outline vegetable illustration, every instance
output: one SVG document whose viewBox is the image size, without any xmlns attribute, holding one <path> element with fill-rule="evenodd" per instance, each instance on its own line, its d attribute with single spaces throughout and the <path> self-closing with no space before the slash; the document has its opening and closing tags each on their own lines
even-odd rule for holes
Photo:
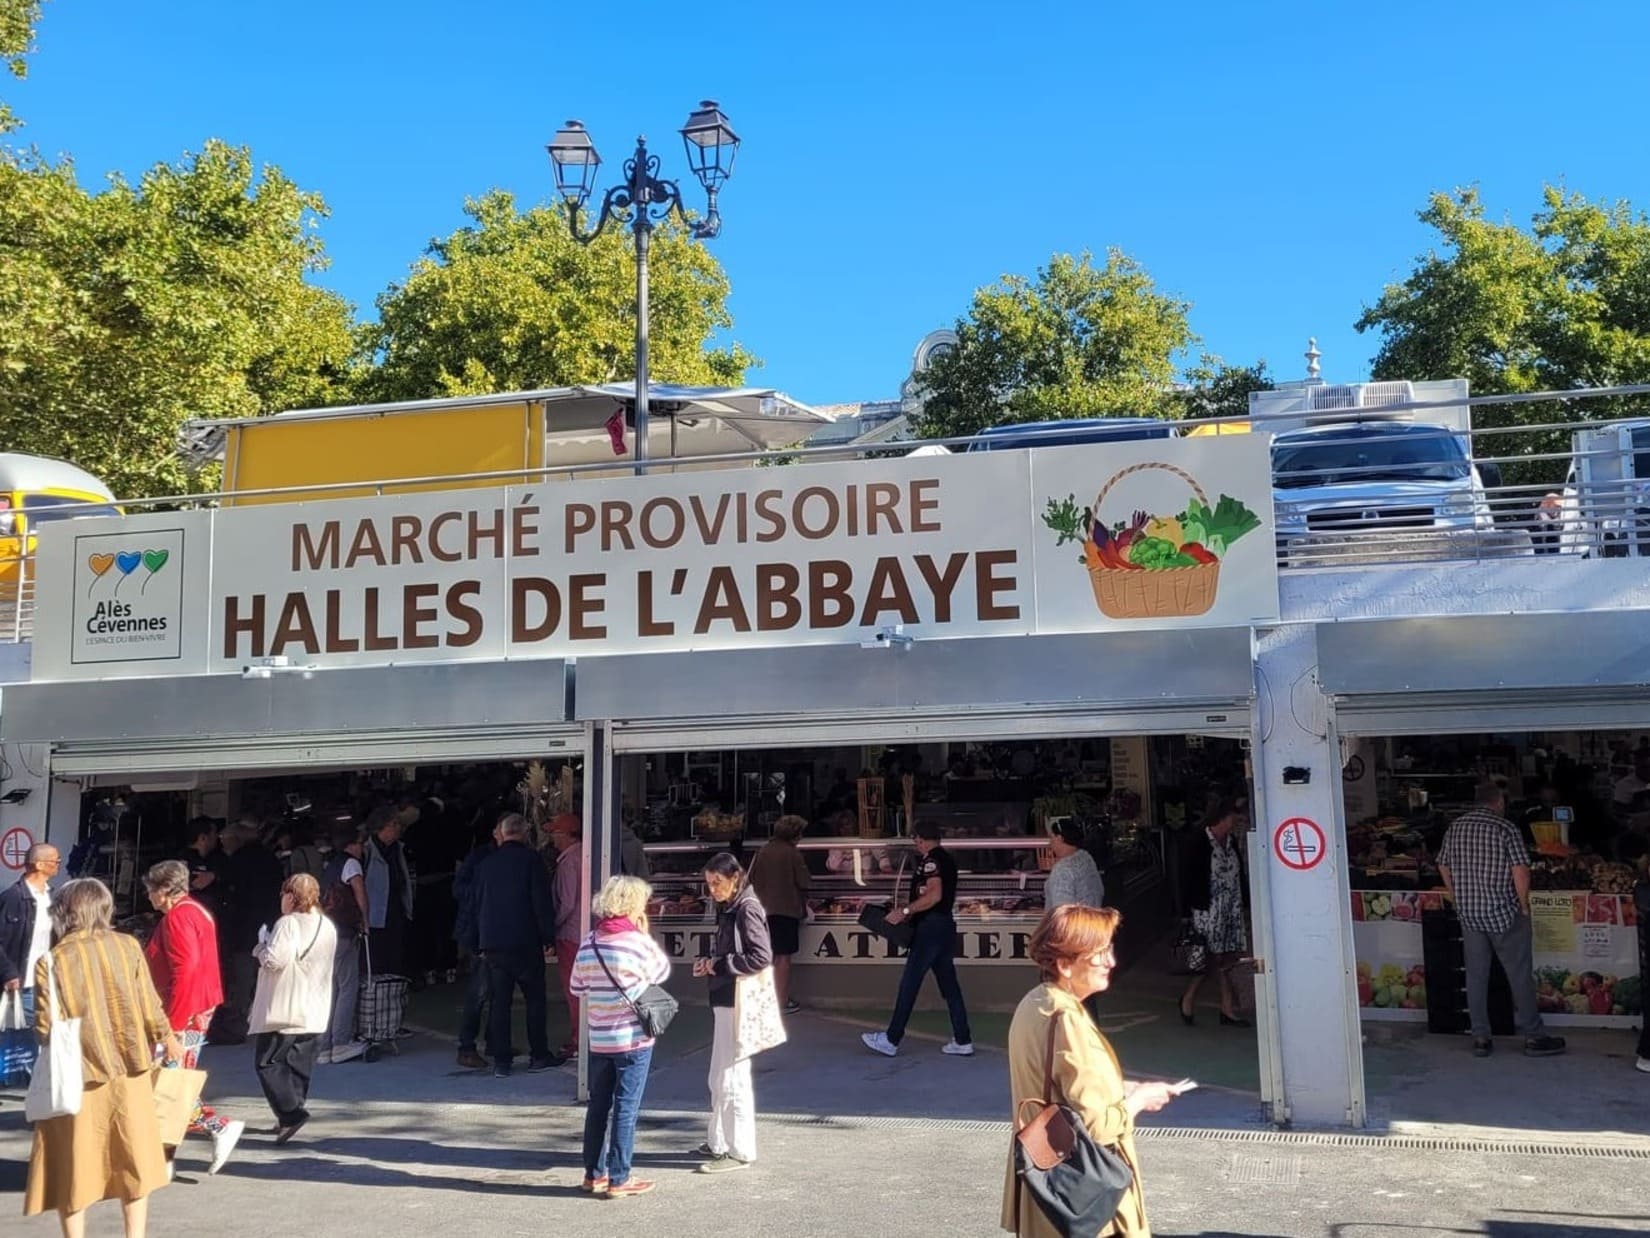
<svg viewBox="0 0 1650 1238">
<path fill-rule="evenodd" d="M 1262 520 L 1240 500 L 1221 494 L 1212 507 L 1197 480 L 1182 467 L 1163 461 L 1145 461 L 1122 468 L 1103 485 L 1092 506 L 1081 506 L 1075 494 L 1047 500 L 1042 522 L 1055 534 L 1057 547 L 1074 542 L 1081 551 L 1078 560 L 1088 574 L 1099 611 L 1115 619 L 1186 617 L 1205 614 L 1214 605 L 1222 560 L 1236 540 L 1261 527 Z M 1120 481 L 1149 470 L 1170 473 L 1192 492 L 1183 510 L 1175 514 L 1134 509 L 1127 520 L 1108 520 L 1107 500 Z"/>
<path fill-rule="evenodd" d="M 1049 499 L 1043 517 L 1044 525 L 1057 535 L 1056 546 L 1077 542 L 1083 551 L 1080 561 L 1089 569 L 1160 570 L 1216 564 L 1232 543 L 1260 526 L 1260 518 L 1239 501 L 1223 494 L 1213 509 L 1195 497 L 1183 512 L 1174 516 L 1153 516 L 1142 510 L 1134 511 L 1129 522 L 1117 521 L 1109 529 L 1092 510 L 1080 506 L 1073 494 L 1063 500 Z"/>
</svg>

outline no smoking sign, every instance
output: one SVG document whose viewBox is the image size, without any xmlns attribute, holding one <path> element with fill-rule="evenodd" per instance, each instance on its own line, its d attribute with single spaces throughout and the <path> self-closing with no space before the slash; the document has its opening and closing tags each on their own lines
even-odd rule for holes
<svg viewBox="0 0 1650 1238">
<path fill-rule="evenodd" d="M 13 827 L 0 836 L 0 865 L 15 871 L 21 871 L 25 866 L 27 854 L 34 841 L 28 831 L 21 827 Z"/>
<path fill-rule="evenodd" d="M 1305 817 L 1293 817 L 1282 822 L 1275 831 L 1273 841 L 1274 852 L 1285 867 L 1295 871 L 1309 871 L 1322 862 L 1326 851 L 1326 841 L 1324 833 L 1317 823 Z"/>
</svg>

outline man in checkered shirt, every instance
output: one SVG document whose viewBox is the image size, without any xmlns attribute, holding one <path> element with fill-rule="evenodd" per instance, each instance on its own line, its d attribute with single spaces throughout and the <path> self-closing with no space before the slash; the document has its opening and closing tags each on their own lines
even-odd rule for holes
<svg viewBox="0 0 1650 1238">
<path fill-rule="evenodd" d="M 1475 807 L 1451 823 L 1438 856 L 1438 868 L 1462 924 L 1468 1001 L 1474 1056 L 1487 1058 L 1494 1050 L 1488 1008 L 1488 990 L 1493 956 L 1500 959 L 1512 990 L 1518 1033 L 1523 1037 L 1526 1056 L 1551 1056 L 1565 1052 L 1564 1038 L 1546 1035 L 1537 1003 L 1530 910 L 1530 860 L 1518 828 L 1505 818 L 1505 793 L 1497 784 L 1487 783 L 1478 788 Z"/>
</svg>

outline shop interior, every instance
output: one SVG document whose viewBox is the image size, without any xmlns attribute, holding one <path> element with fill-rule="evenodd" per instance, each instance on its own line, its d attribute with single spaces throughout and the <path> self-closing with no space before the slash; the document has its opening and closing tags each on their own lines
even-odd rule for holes
<svg viewBox="0 0 1650 1238">
<path fill-rule="evenodd" d="M 140 878 L 150 865 L 165 859 L 184 858 L 198 823 L 208 821 L 220 828 L 229 821 L 248 819 L 261 824 L 260 846 L 276 855 L 284 870 L 309 869 L 330 856 L 335 828 L 361 822 L 379 805 L 394 806 L 405 826 L 403 840 L 418 879 L 418 898 L 429 903 L 428 975 L 414 979 L 436 981 L 456 965 L 451 937 L 450 878 L 472 848 L 487 840 L 500 813 L 520 810 L 537 827 L 563 811 L 582 812 L 582 762 L 576 757 L 551 757 L 546 760 L 373 768 L 186 775 L 89 788 L 82 794 L 80 835 L 64 866 L 68 874 L 99 877 L 115 892 L 117 917 L 140 933 L 152 915 Z"/>
<path fill-rule="evenodd" d="M 979 1035 L 1003 1024 L 1027 988 L 1026 943 L 1043 911 L 1042 883 L 1055 858 L 1048 842 L 1052 822 L 1076 820 L 1104 878 L 1106 902 L 1124 912 L 1114 993 L 1120 1018 L 1108 1031 L 1144 1068 L 1185 1073 L 1195 1064 L 1228 1087 L 1254 1093 L 1259 1085 L 1254 1031 L 1217 1026 L 1214 1006 L 1204 1008 L 1198 1027 L 1184 1028 L 1174 1009 L 1188 981 L 1171 973 L 1169 948 L 1178 920 L 1175 877 L 1178 840 L 1222 794 L 1247 797 L 1247 751 L 1236 738 L 1192 735 L 951 741 L 830 747 L 786 747 L 628 753 L 618 756 L 618 788 L 624 821 L 642 838 L 652 868 L 655 931 L 689 934 L 708 915 L 699 874 L 711 854 L 730 849 L 748 864 L 781 815 L 800 815 L 808 825 L 799 845 L 813 882 L 791 989 L 805 1005 L 864 1020 L 883 1016 L 897 983 L 894 952 L 858 923 L 866 905 L 889 903 L 908 883 L 913 821 L 937 821 L 960 871 L 956 903 L 963 985 Z M 919 1000 L 919 1017 L 942 1018 L 937 990 L 929 984 Z M 1238 985 L 1243 1003 L 1252 1005 L 1254 985 L 1247 974 Z M 1212 1003 L 1217 987 L 1210 982 L 1200 1000 Z"/>
<path fill-rule="evenodd" d="M 810 748 L 719 749 L 618 755 L 616 784 L 623 820 L 644 842 L 656 892 L 650 915 L 657 932 L 702 930 L 711 915 L 699 873 L 712 853 L 731 849 L 748 863 L 781 815 L 800 814 L 809 824 L 800 846 L 814 877 L 810 925 L 793 988 L 805 1005 L 856 1012 L 886 1008 L 896 982 L 896 967 L 805 965 L 898 962 L 857 924 L 863 906 L 891 901 L 910 861 L 912 821 L 932 818 L 943 826 L 961 873 L 956 906 L 970 1006 L 1004 1021 L 1027 986 L 1024 946 L 1042 911 L 1050 823 L 1076 818 L 1105 881 L 1107 902 L 1124 910 L 1117 998 L 1136 1036 L 1168 1026 L 1193 1038 L 1205 1029 L 1182 1029 L 1174 1008 L 1186 980 L 1170 974 L 1167 945 L 1177 924 L 1176 840 L 1218 794 L 1245 793 L 1247 755 L 1239 739 L 1193 735 L 1113 738 L 1012 739 Z M 503 810 L 522 810 L 541 823 L 565 808 L 582 812 L 582 774 L 578 760 L 203 776 L 178 784 L 96 788 L 86 793 L 73 870 L 108 879 L 130 927 L 142 932 L 149 911 L 138 876 L 150 863 L 182 855 L 195 819 L 254 817 L 265 823 L 265 845 L 284 861 L 328 848 L 334 824 L 362 820 L 379 803 L 395 803 L 414 822 L 403 836 L 417 877 L 424 967 L 415 984 L 442 983 L 458 963 L 450 944 L 450 874 Z M 1254 1091 L 1258 1072 L 1253 1032 L 1221 1028 L 1219 1050 L 1233 1059 L 1223 1075 L 1232 1086 Z M 1164 1071 L 1185 1064 L 1186 1046 Z"/>
<path fill-rule="evenodd" d="M 1644 1015 L 1643 978 L 1645 942 L 1633 896 L 1650 852 L 1650 732 L 1554 731 L 1507 734 L 1402 735 L 1350 741 L 1343 778 L 1358 993 L 1366 1037 L 1366 1082 L 1371 1118 L 1383 1120 L 1650 1132 L 1650 1108 L 1634 1098 L 1633 1050 Z M 1539 1008 L 1552 1033 L 1567 1037 L 1570 1051 L 1562 1058 L 1529 1060 L 1519 1055 L 1505 976 L 1492 977 L 1491 1014 L 1498 1040 L 1495 1057 L 1485 1062 L 1468 1057 L 1459 938 L 1435 862 L 1449 823 L 1472 806 L 1480 783 L 1498 782 L 1531 856 L 1531 905 Z"/>
</svg>

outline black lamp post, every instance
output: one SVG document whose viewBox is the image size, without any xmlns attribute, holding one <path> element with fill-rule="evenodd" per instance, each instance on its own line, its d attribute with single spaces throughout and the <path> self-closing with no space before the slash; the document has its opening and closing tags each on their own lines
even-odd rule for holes
<svg viewBox="0 0 1650 1238">
<path fill-rule="evenodd" d="M 638 137 L 635 154 L 624 164 L 624 182 L 605 191 L 596 226 L 587 233 L 580 228 L 579 217 L 591 194 L 601 160 L 587 131 L 579 120 L 569 120 L 547 147 L 553 166 L 557 190 L 569 206 L 570 226 L 575 239 L 588 245 L 613 221 L 628 225 L 634 236 L 637 275 L 636 316 L 635 457 L 639 474 L 648 454 L 648 269 L 650 234 L 674 212 L 695 238 L 708 239 L 719 234 L 721 223 L 717 205 L 719 189 L 731 174 L 739 140 L 714 100 L 705 100 L 690 115 L 681 132 L 690 167 L 707 193 L 707 212 L 702 222 L 688 220 L 677 183 L 659 178 L 659 157 L 648 153 L 645 137 Z"/>
</svg>

